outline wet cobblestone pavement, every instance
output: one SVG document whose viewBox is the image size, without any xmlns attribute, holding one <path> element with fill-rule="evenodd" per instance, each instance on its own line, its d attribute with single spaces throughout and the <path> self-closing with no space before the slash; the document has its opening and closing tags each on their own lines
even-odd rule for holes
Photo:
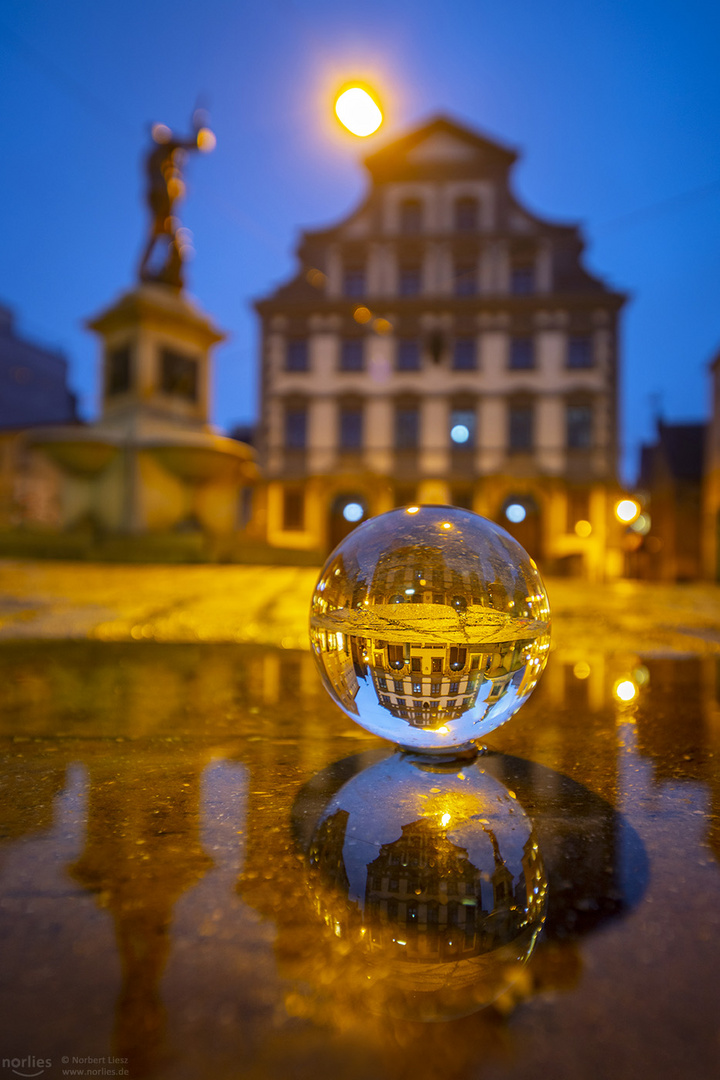
<svg viewBox="0 0 720 1080">
<path fill-rule="evenodd" d="M 275 1078 L 535 1080 L 713 1079 L 720 1075 L 717 972 L 720 961 L 720 656 L 717 589 L 623 584 L 600 590 L 569 582 L 550 582 L 555 644 L 546 672 L 529 702 L 488 740 L 488 752 L 473 762 L 420 768 L 347 720 L 324 693 L 306 645 L 307 600 L 316 575 L 306 569 L 82 567 L 4 563 L 0 572 L 4 600 L 0 662 L 0 1041 L 2 1059 L 50 1062 L 19 1072 L 163 1078 Z"/>
</svg>

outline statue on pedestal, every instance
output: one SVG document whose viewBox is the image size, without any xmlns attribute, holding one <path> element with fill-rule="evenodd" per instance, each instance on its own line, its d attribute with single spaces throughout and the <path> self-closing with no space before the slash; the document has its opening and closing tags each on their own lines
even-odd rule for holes
<svg viewBox="0 0 720 1080">
<path fill-rule="evenodd" d="M 175 206 L 185 193 L 182 169 L 186 153 L 192 151 L 210 152 L 216 145 L 215 135 L 207 125 L 207 115 L 200 109 L 193 114 L 193 135 L 185 138 L 175 136 L 169 127 L 163 124 L 154 124 L 151 129 L 153 144 L 147 155 L 145 166 L 147 181 L 146 197 L 151 216 L 150 233 L 140 262 L 139 275 L 141 281 L 162 283 L 178 289 L 183 287 L 183 243 L 179 221 L 175 213 Z M 158 260 L 157 249 L 162 253 Z"/>
</svg>

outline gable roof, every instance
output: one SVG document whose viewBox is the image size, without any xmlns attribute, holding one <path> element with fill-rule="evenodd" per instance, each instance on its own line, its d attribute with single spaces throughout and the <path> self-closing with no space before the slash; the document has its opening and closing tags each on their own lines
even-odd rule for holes
<svg viewBox="0 0 720 1080">
<path fill-rule="evenodd" d="M 449 173 L 455 178 L 505 174 L 518 157 L 517 152 L 445 116 L 441 115 L 365 157 L 365 164 L 375 182 L 430 179 Z"/>
</svg>

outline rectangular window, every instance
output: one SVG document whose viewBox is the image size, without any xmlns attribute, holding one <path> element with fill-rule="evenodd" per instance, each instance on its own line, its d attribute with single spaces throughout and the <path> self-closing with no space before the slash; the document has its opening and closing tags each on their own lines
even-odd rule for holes
<svg viewBox="0 0 720 1080">
<path fill-rule="evenodd" d="M 360 407 L 354 406 L 350 407 L 341 407 L 340 412 L 340 448 L 344 450 L 359 450 L 362 446 L 363 424 L 363 413 Z"/>
<path fill-rule="evenodd" d="M 526 336 L 518 336 L 510 338 L 509 366 L 511 370 L 526 370 L 533 369 L 535 365 L 534 342 L 532 337 Z"/>
<path fill-rule="evenodd" d="M 395 418 L 395 444 L 397 449 L 405 450 L 416 449 L 419 444 L 419 409 L 415 406 L 397 407 Z"/>
<path fill-rule="evenodd" d="M 431 669 L 433 673 L 442 672 L 443 662 L 442 657 L 433 657 L 431 664 Z"/>
<path fill-rule="evenodd" d="M 421 355 L 420 342 L 416 339 L 404 339 L 400 338 L 397 343 L 396 362 L 396 369 L 399 371 L 416 371 L 420 370 L 421 362 Z"/>
<path fill-rule="evenodd" d="M 420 679 L 413 678 L 412 683 L 412 694 L 422 694 L 422 683 Z"/>
<path fill-rule="evenodd" d="M 198 397 L 198 361 L 193 357 L 167 349 L 162 349 L 160 353 L 161 369 L 161 389 L 163 393 L 180 397 L 192 402 L 196 401 Z"/>
<path fill-rule="evenodd" d="M 463 448 L 470 448 L 474 446 L 476 434 L 476 417 L 474 409 L 462 408 L 451 409 L 450 418 L 450 437 L 453 447 Z"/>
<path fill-rule="evenodd" d="M 343 293 L 346 297 L 357 298 L 362 298 L 366 293 L 365 272 L 364 267 L 358 266 L 349 266 L 345 268 L 343 276 Z"/>
<path fill-rule="evenodd" d="M 398 679 L 394 679 L 393 684 L 395 693 L 400 695 L 404 693 L 404 686 L 403 681 Z"/>
<path fill-rule="evenodd" d="M 288 449 L 303 449 L 306 447 L 307 433 L 307 409 L 304 407 L 291 407 L 286 409 L 285 416 L 285 444 Z"/>
<path fill-rule="evenodd" d="M 533 263 L 528 262 L 515 265 L 511 270 L 511 275 L 510 290 L 513 295 L 531 295 L 535 290 L 535 271 Z"/>
<path fill-rule="evenodd" d="M 406 199 L 400 205 L 400 230 L 403 235 L 416 235 L 420 233 L 422 229 L 422 222 L 423 212 L 422 203 L 416 199 Z"/>
<path fill-rule="evenodd" d="M 456 263 L 454 271 L 454 294 L 457 296 L 474 296 L 477 292 L 477 266 L 476 262 L 465 261 Z"/>
<path fill-rule="evenodd" d="M 456 338 L 453 344 L 452 364 L 453 370 L 475 370 L 477 365 L 476 342 L 474 338 L 468 337 L 466 338 Z"/>
<path fill-rule="evenodd" d="M 532 449 L 533 443 L 533 410 L 532 405 L 511 405 L 509 412 L 509 447 L 511 451 L 528 451 Z"/>
<path fill-rule="evenodd" d="M 292 338 L 287 341 L 286 350 L 285 367 L 287 371 L 294 372 L 305 372 L 309 370 L 309 357 L 308 342 L 306 338 Z"/>
<path fill-rule="evenodd" d="M 593 367 L 593 358 L 592 339 L 588 336 L 572 336 L 568 339 L 567 352 L 567 364 L 568 368 L 577 369 L 585 369 Z"/>
<path fill-rule="evenodd" d="M 399 277 L 398 281 L 399 289 L 399 295 L 405 297 L 418 296 L 421 291 L 421 268 L 416 265 L 411 265 L 407 266 L 402 266 L 399 271 Z"/>
<path fill-rule="evenodd" d="M 129 345 L 111 350 L 107 355 L 106 368 L 106 397 L 128 392 L 131 387 L 131 350 Z"/>
<path fill-rule="evenodd" d="M 411 670 L 414 672 L 422 670 L 422 657 L 411 657 Z"/>
<path fill-rule="evenodd" d="M 378 676 L 377 680 L 379 688 L 384 691 L 388 690 L 387 685 L 387 681 L 385 676 Z"/>
<path fill-rule="evenodd" d="M 459 682 L 451 682 L 449 688 L 449 694 L 459 694 Z"/>
<path fill-rule="evenodd" d="M 350 338 L 342 341 L 340 355 L 340 370 L 347 372 L 356 372 L 363 371 L 364 367 L 364 340 L 361 338 Z"/>
<path fill-rule="evenodd" d="M 456 200 L 454 206 L 454 224 L 456 232 L 467 233 L 471 233 L 477 231 L 478 227 L 478 204 L 476 199 L 472 197 L 463 197 Z"/>
<path fill-rule="evenodd" d="M 568 449 L 589 449 L 592 443 L 592 405 L 568 405 L 566 416 L 566 425 L 567 445 Z"/>
<path fill-rule="evenodd" d="M 431 682 L 431 694 L 435 695 L 439 695 L 441 691 L 441 682 Z"/>
<path fill-rule="evenodd" d="M 304 527 L 304 492 L 300 489 L 285 489 L 283 493 L 283 529 L 286 531 L 301 531 Z"/>
</svg>

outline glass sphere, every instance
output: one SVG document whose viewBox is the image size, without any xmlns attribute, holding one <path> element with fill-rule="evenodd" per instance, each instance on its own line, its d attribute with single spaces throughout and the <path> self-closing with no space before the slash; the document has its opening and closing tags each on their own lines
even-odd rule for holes
<svg viewBox="0 0 720 1080">
<path fill-rule="evenodd" d="M 346 714 L 361 726 L 408 749 L 434 753 L 455 752 L 489 733 L 512 716 L 532 692 L 546 663 L 549 647 L 550 614 L 547 594 L 535 564 L 521 546 L 500 526 L 465 509 L 431 505 L 393 510 L 361 524 L 333 551 L 323 568 L 312 598 L 310 620 L 311 645 L 327 691 Z"/>
</svg>

